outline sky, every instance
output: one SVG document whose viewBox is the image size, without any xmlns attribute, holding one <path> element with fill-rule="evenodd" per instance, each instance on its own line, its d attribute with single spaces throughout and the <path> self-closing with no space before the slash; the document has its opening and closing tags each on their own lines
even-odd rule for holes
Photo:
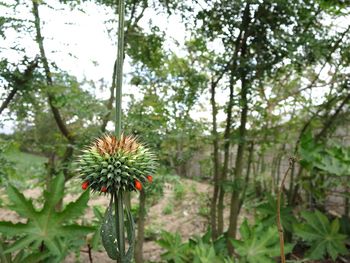
<svg viewBox="0 0 350 263">
<path fill-rule="evenodd" d="M 55 1 L 46 1 L 52 6 L 40 5 L 39 10 L 42 21 L 42 33 L 45 38 L 44 43 L 49 60 L 54 61 L 59 68 L 76 77 L 81 81 L 85 79 L 97 82 L 102 79 L 111 84 L 112 71 L 117 52 L 116 43 L 117 35 L 108 35 L 108 28 L 111 24 L 106 23 L 107 19 L 114 17 L 113 11 L 88 1 L 81 5 L 81 9 L 71 9 L 68 5 L 59 4 Z M 167 32 L 166 37 L 165 47 L 179 55 L 184 53 L 181 48 L 189 35 L 179 15 L 173 15 L 169 17 L 165 14 L 156 13 L 148 8 L 138 25 L 144 25 L 147 31 L 148 20 L 152 19 L 154 25 L 160 26 L 160 30 Z M 35 32 L 24 31 L 20 35 L 14 30 L 8 29 L 6 33 L 6 39 L 0 39 L 0 55 L 5 57 L 14 62 L 21 60 L 24 55 L 11 49 L 14 45 L 25 48 L 26 55 L 33 57 L 39 53 L 37 45 L 34 40 Z M 5 8 L 0 8 L 0 16 L 15 16 L 21 19 L 32 20 L 30 0 L 26 2 L 30 5 L 17 7 L 16 14 L 10 12 Z M 211 115 L 208 95 L 204 95 L 199 99 L 205 105 L 204 109 L 197 108 L 191 112 L 194 118 L 207 118 Z M 3 115 L 0 119 L 0 132 L 12 133 L 15 122 Z M 127 85 L 128 79 L 124 79 L 123 92 L 138 95 L 137 90 Z M 103 91 L 96 89 L 94 95 L 98 98 L 106 99 L 109 95 L 107 90 Z M 225 104 L 227 97 L 224 91 L 220 92 L 216 96 L 220 105 Z M 124 66 L 125 76 L 132 70 L 127 56 Z M 322 99 L 323 93 L 319 91 L 311 95 L 316 99 Z M 225 119 L 225 115 L 222 110 L 218 117 L 219 122 Z M 222 48 L 219 43 L 214 43 L 214 48 L 218 50 Z M 5 0 L 4 3 L 14 3 L 14 0 Z M 127 106 L 124 98 L 123 109 Z M 345 22 L 339 21 L 343 26 Z M 0 86 L 0 94 L 3 89 Z M 115 29 L 118 24 L 114 23 Z M 345 24 L 349 24 L 348 20 Z"/>
<path fill-rule="evenodd" d="M 69 8 L 67 5 L 59 4 L 48 1 L 52 5 L 51 7 L 43 5 L 39 6 L 39 11 L 42 21 L 42 34 L 45 38 L 44 43 L 48 58 L 56 63 L 59 68 L 78 78 L 79 82 L 85 79 L 91 80 L 97 83 L 100 79 L 104 79 L 107 83 L 111 83 L 113 67 L 117 52 L 116 44 L 117 40 L 117 36 L 110 36 L 105 21 L 114 16 L 113 12 L 109 9 L 95 4 L 91 2 L 87 2 L 81 5 L 81 10 Z M 161 30 L 169 32 L 177 32 L 166 40 L 166 46 L 180 54 L 181 50 L 175 43 L 175 41 L 183 45 L 186 33 L 185 27 L 181 22 L 180 16 L 173 16 L 169 17 L 165 14 L 157 14 L 148 8 L 139 23 L 141 25 L 147 25 L 151 18 L 154 24 L 159 26 Z M 8 58 L 12 62 L 20 61 L 24 55 L 11 49 L 14 45 L 24 47 L 27 56 L 32 57 L 39 53 L 37 45 L 33 40 L 35 36 L 34 31 L 30 34 L 21 34 L 20 37 L 16 31 L 11 29 L 6 31 L 6 39 L 1 39 L 0 51 L 1 56 Z M 31 6 L 27 7 L 23 6 L 16 9 L 16 18 L 33 20 L 30 10 Z M 0 132 L 11 133 L 13 129 L 14 121 L 0 116 L 0 122 L 4 125 L 0 128 Z M 123 92 L 138 95 L 136 90 L 127 85 L 127 79 L 124 78 Z M 94 95 L 98 98 L 106 99 L 109 95 L 108 93 L 109 89 L 103 91 L 96 89 Z M 128 57 L 127 57 L 124 64 L 124 72 L 126 76 L 131 69 Z M 14 12 L 6 12 L 10 9 L 0 8 L 0 16 L 14 15 Z M 15 1 L 7 0 L 6 3 L 14 3 Z M 125 99 L 122 107 L 126 105 Z M 4 90 L 0 88 L 0 93 Z M 117 27 L 116 22 L 113 26 Z"/>
</svg>

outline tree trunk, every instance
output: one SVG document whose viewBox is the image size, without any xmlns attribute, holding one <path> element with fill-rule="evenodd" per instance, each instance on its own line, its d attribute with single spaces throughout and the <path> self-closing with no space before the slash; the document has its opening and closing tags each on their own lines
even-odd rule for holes
<svg viewBox="0 0 350 263">
<path fill-rule="evenodd" d="M 234 180 L 240 180 L 242 176 L 243 170 L 243 161 L 244 153 L 246 142 L 246 127 L 248 112 L 248 96 L 249 84 L 247 78 L 248 71 L 247 70 L 244 61 L 247 54 L 247 40 L 250 33 L 249 30 L 249 25 L 251 20 L 250 13 L 250 5 L 251 4 L 247 3 L 243 14 L 242 25 L 242 33 L 244 30 L 244 35 L 240 44 L 241 53 L 240 54 L 240 60 L 239 71 L 241 83 L 240 106 L 241 104 L 240 126 L 238 132 L 239 139 L 236 157 L 235 165 Z M 230 218 L 228 232 L 228 238 L 234 238 L 236 237 L 238 215 L 239 215 L 240 198 L 239 192 L 235 189 L 233 189 L 231 197 L 230 210 Z M 232 256 L 233 252 L 233 247 L 229 239 L 227 239 L 227 244 L 229 252 Z"/>
<path fill-rule="evenodd" d="M 216 220 L 217 220 L 217 210 L 216 210 L 219 188 L 220 177 L 219 164 L 219 146 L 217 128 L 217 109 L 215 97 L 215 87 L 214 83 L 211 83 L 211 95 L 212 117 L 212 123 L 213 127 L 212 131 L 213 143 L 213 180 L 214 184 L 213 195 L 211 202 L 210 220 L 212 233 L 212 238 L 213 240 L 217 239 L 218 235 Z"/>
<path fill-rule="evenodd" d="M 233 69 L 231 71 L 229 92 L 229 100 L 227 108 L 227 112 L 226 125 L 224 135 L 224 158 L 223 167 L 221 175 L 219 188 L 218 211 L 218 235 L 221 235 L 223 233 L 224 221 L 223 223 L 224 211 L 224 203 L 225 191 L 224 186 L 227 179 L 229 159 L 230 153 L 231 137 L 232 113 L 234 93 L 234 78 L 233 76 L 235 73 Z"/>
<path fill-rule="evenodd" d="M 239 139 L 237 152 L 235 166 L 235 180 L 239 180 L 242 176 L 243 170 L 243 162 L 244 152 L 246 144 L 246 127 L 248 112 L 248 100 L 247 98 L 249 86 L 245 76 L 243 76 L 241 80 L 242 84 L 241 97 L 241 103 L 242 107 L 240 120 L 239 135 Z M 239 212 L 239 206 L 240 202 L 239 197 L 239 193 L 235 188 L 232 193 L 231 199 L 230 210 L 230 218 L 228 232 L 228 238 L 235 238 L 237 230 L 237 224 Z M 228 244 L 229 253 L 232 254 L 233 252 L 233 248 L 232 244 L 228 240 L 227 246 Z"/>
<path fill-rule="evenodd" d="M 137 224 L 137 238 L 135 246 L 135 250 L 134 254 L 136 263 L 142 263 L 143 261 L 143 249 L 144 235 L 144 231 L 146 212 L 146 206 L 145 208 L 146 202 L 146 198 L 145 191 L 141 189 L 139 199 L 139 216 Z"/>
<path fill-rule="evenodd" d="M 245 178 L 244 182 L 243 191 L 241 195 L 240 200 L 238 212 L 239 213 L 244 202 L 245 196 L 246 198 L 246 193 L 248 186 L 251 170 L 251 168 L 253 160 L 254 146 L 254 142 L 251 142 L 249 149 L 249 152 L 247 164 L 247 169 Z"/>
</svg>

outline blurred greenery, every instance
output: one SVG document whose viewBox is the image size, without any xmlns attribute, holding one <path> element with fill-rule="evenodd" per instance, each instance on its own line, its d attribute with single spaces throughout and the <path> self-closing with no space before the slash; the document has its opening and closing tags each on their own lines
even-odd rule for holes
<svg viewBox="0 0 350 263">
<path fill-rule="evenodd" d="M 278 193 L 282 200 L 280 214 L 286 242 L 287 261 L 304 262 L 311 257 L 324 262 L 349 262 L 350 183 L 350 87 L 350 3 L 339 0 L 232 1 L 146 0 L 126 0 L 125 53 L 122 124 L 123 132 L 135 136 L 156 154 L 160 168 L 152 175 L 152 182 L 144 186 L 142 194 L 131 194 L 131 211 L 137 224 L 137 248 L 135 252 L 135 263 L 148 261 L 210 263 L 223 262 L 275 262 L 279 254 L 278 232 L 276 226 Z M 75 159 L 96 138 L 114 130 L 115 106 L 115 66 L 105 56 L 108 44 L 115 51 L 118 5 L 120 0 L 51 0 L 6 0 L 0 2 L 0 128 L 8 134 L 0 134 L 0 191 L 1 219 L 0 254 L 1 262 L 47 261 L 52 259 L 52 248 L 63 253 L 54 260 L 62 262 L 73 255 L 76 261 L 103 261 L 100 251 L 101 245 L 99 228 L 106 206 L 106 196 L 96 194 L 91 197 L 91 207 L 83 193 L 84 204 L 66 203 L 82 194 L 81 184 Z M 87 229 L 93 229 L 89 235 L 79 235 L 73 240 L 63 237 L 60 228 L 77 222 Z M 32 225 L 42 226 L 44 217 L 52 233 L 41 244 Z M 76 207 L 79 215 L 58 223 L 56 219 L 71 207 Z M 54 197 L 58 198 L 48 214 L 44 207 Z M 9 211 L 26 212 L 23 222 Z M 85 17 L 95 26 L 85 30 Z M 56 195 L 52 190 L 56 187 L 66 191 Z M 161 255 L 152 253 L 161 250 Z M 17 206 L 6 206 L 11 202 Z"/>
</svg>

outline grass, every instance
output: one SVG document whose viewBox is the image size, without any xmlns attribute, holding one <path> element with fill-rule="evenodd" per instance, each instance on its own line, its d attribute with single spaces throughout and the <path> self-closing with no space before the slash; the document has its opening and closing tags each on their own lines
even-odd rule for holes
<svg viewBox="0 0 350 263">
<path fill-rule="evenodd" d="M 210 210 L 210 202 L 207 194 L 205 193 L 199 193 L 198 198 L 199 196 L 199 209 L 198 214 L 203 217 L 205 218 L 209 218 Z"/>
<path fill-rule="evenodd" d="M 184 199 L 185 195 L 185 189 L 184 185 L 180 182 L 176 182 L 178 183 L 175 183 L 174 190 L 174 197 L 175 201 L 179 201 L 180 202 Z"/>
<path fill-rule="evenodd" d="M 162 214 L 163 213 L 164 215 L 168 215 L 173 213 L 174 208 L 173 204 L 169 203 L 163 208 Z"/>
</svg>

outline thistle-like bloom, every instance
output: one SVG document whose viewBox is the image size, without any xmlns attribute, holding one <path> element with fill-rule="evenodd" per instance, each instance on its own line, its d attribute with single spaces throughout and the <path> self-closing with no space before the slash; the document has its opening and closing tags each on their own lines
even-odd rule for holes
<svg viewBox="0 0 350 263">
<path fill-rule="evenodd" d="M 119 141 L 114 135 L 105 135 L 101 138 L 98 138 L 93 144 L 86 149 L 80 157 L 78 163 L 78 170 L 83 181 L 82 189 L 90 188 L 94 191 L 108 193 L 113 193 L 119 190 L 128 191 L 137 190 L 141 190 L 143 184 L 147 181 L 151 182 L 150 178 L 150 174 L 154 174 L 156 166 L 155 156 L 143 145 L 137 141 L 135 137 L 122 135 Z"/>
</svg>

